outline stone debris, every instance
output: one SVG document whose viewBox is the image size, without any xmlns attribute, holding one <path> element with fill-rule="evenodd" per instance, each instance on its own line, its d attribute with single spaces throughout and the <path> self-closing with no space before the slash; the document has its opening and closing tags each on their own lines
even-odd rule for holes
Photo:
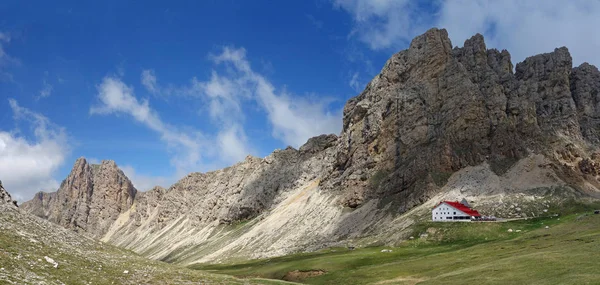
<svg viewBox="0 0 600 285">
<path fill-rule="evenodd" d="M 381 252 L 384 253 L 390 253 L 393 251 L 390 249 L 382 249 Z"/>
<path fill-rule="evenodd" d="M 53 259 L 47 256 L 44 256 L 45 261 L 53 265 L 54 268 L 58 268 L 58 266 L 59 264 Z"/>
</svg>

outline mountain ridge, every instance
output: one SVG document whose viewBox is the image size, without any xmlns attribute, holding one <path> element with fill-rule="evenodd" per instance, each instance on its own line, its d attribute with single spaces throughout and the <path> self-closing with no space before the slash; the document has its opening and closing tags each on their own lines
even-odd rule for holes
<svg viewBox="0 0 600 285">
<path fill-rule="evenodd" d="M 580 197 L 600 197 L 600 154 L 597 149 L 600 138 L 600 71 L 587 63 L 574 68 L 567 47 L 558 48 L 551 52 L 530 57 L 514 66 L 507 50 L 486 49 L 483 36 L 478 34 L 467 40 L 462 48 L 452 46 L 446 30 L 433 28 L 413 40 L 408 48 L 393 55 L 362 93 L 346 102 L 343 114 L 343 129 L 339 135 L 322 135 L 310 139 L 299 149 L 288 148 L 275 151 L 264 158 L 249 157 L 233 166 L 207 173 L 191 173 L 166 189 L 158 188 L 138 193 L 114 162 L 105 164 L 106 177 L 117 177 L 104 185 L 91 168 L 79 160 L 71 173 L 55 194 L 40 194 L 22 206 L 27 211 L 153 258 L 182 263 L 213 262 L 226 258 L 265 257 L 349 243 L 394 243 L 408 237 L 406 230 L 435 200 L 463 196 L 479 202 L 478 207 L 490 214 L 500 212 L 522 217 L 534 215 L 550 202 Z M 496 205 L 498 201 L 512 201 L 533 212 L 510 210 Z M 108 194 L 108 200 L 98 199 L 94 193 Z M 103 213 L 106 207 L 110 212 L 94 220 L 95 213 Z M 111 191 L 96 190 L 96 183 Z M 544 201 L 543 196 L 557 197 Z M 59 208 L 60 203 L 72 206 Z"/>
</svg>

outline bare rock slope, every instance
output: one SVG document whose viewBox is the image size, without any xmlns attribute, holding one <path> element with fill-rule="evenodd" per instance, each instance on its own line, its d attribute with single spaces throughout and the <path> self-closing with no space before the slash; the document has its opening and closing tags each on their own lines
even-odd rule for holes
<svg viewBox="0 0 600 285">
<path fill-rule="evenodd" d="M 0 204 L 0 284 L 42 284 L 55 285 L 74 284 L 276 284 L 276 281 L 255 280 L 251 279 L 240 280 L 232 277 L 207 273 L 151 260 L 135 254 L 130 251 L 106 244 L 64 228 L 48 221 L 26 213 L 20 209 L 10 204 Z"/>
<path fill-rule="evenodd" d="M 463 47 L 453 47 L 445 30 L 434 28 L 415 38 L 408 49 L 393 55 L 361 94 L 349 100 L 344 108 L 343 129 L 340 135 L 323 135 L 311 139 L 298 150 L 291 148 L 276 151 L 265 158 L 248 157 L 238 164 L 215 172 L 190 174 L 167 189 L 157 188 L 137 195 L 124 176 L 100 176 L 78 164 L 56 194 L 40 194 L 23 206 L 31 212 L 61 224 L 86 231 L 108 242 L 131 249 L 152 258 L 184 263 L 212 262 L 224 259 L 266 257 L 336 245 L 394 243 L 407 237 L 406 229 L 427 212 L 436 201 L 466 197 L 485 214 L 502 214 L 513 217 L 536 216 L 550 204 L 567 199 L 599 196 L 600 154 L 598 150 L 600 135 L 600 73 L 597 68 L 586 63 L 574 68 L 567 47 L 558 48 L 549 53 L 529 57 L 514 67 L 507 50 L 487 49 L 483 37 L 479 34 L 466 41 Z"/>
</svg>

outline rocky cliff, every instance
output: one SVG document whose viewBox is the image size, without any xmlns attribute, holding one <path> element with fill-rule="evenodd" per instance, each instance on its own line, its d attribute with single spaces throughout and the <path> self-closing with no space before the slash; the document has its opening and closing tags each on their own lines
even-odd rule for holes
<svg viewBox="0 0 600 285">
<path fill-rule="evenodd" d="M 409 48 L 394 55 L 385 65 L 381 72 L 360 95 L 348 101 L 344 109 L 343 131 L 336 149 L 336 164 L 334 172 L 326 178 L 325 187 L 329 189 L 345 189 L 344 205 L 356 207 L 370 199 L 390 196 L 404 211 L 427 200 L 444 184 L 449 175 L 462 168 L 483 163 L 500 164 L 521 159 L 532 153 L 542 153 L 555 158 L 553 151 L 563 149 L 568 145 L 579 146 L 572 157 L 591 156 L 582 149 L 597 150 L 597 126 L 598 69 L 586 63 L 572 69 L 572 59 L 566 47 L 559 48 L 550 53 L 533 56 L 516 65 L 514 74 L 509 52 L 486 48 L 483 37 L 477 34 L 465 42 L 462 48 L 453 48 L 445 30 L 432 29 L 412 41 Z M 567 168 L 559 170 L 570 172 Z"/>
<path fill-rule="evenodd" d="M 99 165 L 90 164 L 83 158 L 78 158 L 70 174 L 62 183 L 57 192 L 51 193 L 37 193 L 31 201 L 22 204 L 22 208 L 26 211 L 49 220 L 63 226 L 79 231 L 89 233 L 95 236 L 102 236 L 122 212 L 127 211 L 132 205 L 137 192 L 132 183 L 116 165 L 113 161 L 104 161 Z"/>
<path fill-rule="evenodd" d="M 463 47 L 453 47 L 444 29 L 432 29 L 412 41 L 408 49 L 393 55 L 361 94 L 349 100 L 344 108 L 343 129 L 340 135 L 323 135 L 311 139 L 298 150 L 291 148 L 276 151 L 265 158 L 248 157 L 238 164 L 215 172 L 190 174 L 167 189 L 157 188 L 137 195 L 127 179 L 109 163 L 101 164 L 110 174 L 101 175 L 83 161 L 77 162 L 72 173 L 56 194 L 40 194 L 23 206 L 32 212 L 64 225 L 89 232 L 105 241 L 128 248 L 153 258 L 184 263 L 215 261 L 227 258 L 272 256 L 350 243 L 374 244 L 399 242 L 409 234 L 406 229 L 422 216 L 427 216 L 429 207 L 441 199 L 467 198 L 483 213 L 517 217 L 536 216 L 551 203 L 566 199 L 599 196 L 600 155 L 598 151 L 600 130 L 600 73 L 597 68 L 586 63 L 574 68 L 567 48 L 559 48 L 550 53 L 533 56 L 514 66 L 507 50 L 487 49 L 483 37 L 479 34 L 466 41 Z"/>
<path fill-rule="evenodd" d="M 17 206 L 17 202 L 13 200 L 11 196 L 4 188 L 1 181 L 0 182 L 0 203 L 5 204 L 10 204 L 16 206 Z"/>
</svg>

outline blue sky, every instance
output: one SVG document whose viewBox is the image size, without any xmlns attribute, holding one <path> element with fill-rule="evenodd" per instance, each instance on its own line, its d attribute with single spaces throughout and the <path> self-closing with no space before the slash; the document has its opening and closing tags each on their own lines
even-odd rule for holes
<svg viewBox="0 0 600 285">
<path fill-rule="evenodd" d="M 3 1 L 0 5 L 0 166 L 0 177 L 6 188 L 20 200 L 29 199 L 37 190 L 54 191 L 70 170 L 75 159 L 84 156 L 94 163 L 104 159 L 116 160 L 139 189 L 146 190 L 155 185 L 168 186 L 189 172 L 214 170 L 240 161 L 248 154 L 264 157 L 277 148 L 298 147 L 310 137 L 323 133 L 340 133 L 342 107 L 346 100 L 358 94 L 392 54 L 406 47 L 413 37 L 434 26 L 447 28 L 455 47 L 477 32 L 484 34 L 489 47 L 510 50 L 515 63 L 531 55 L 567 45 L 577 65 L 585 60 L 598 65 L 600 40 L 592 28 L 600 25 L 600 6 L 590 1 L 557 2 L 547 1 L 542 8 L 534 2 L 504 1 L 462 1 L 316 0 L 311 1 L 182 1 L 177 3 L 105 1 L 101 3 L 74 1 Z"/>
</svg>

